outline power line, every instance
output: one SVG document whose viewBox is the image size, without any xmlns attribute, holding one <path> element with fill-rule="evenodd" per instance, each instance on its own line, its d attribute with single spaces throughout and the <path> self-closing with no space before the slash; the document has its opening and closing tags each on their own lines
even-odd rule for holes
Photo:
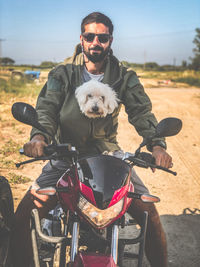
<svg viewBox="0 0 200 267">
<path fill-rule="evenodd" d="M 162 33 L 147 35 L 140 35 L 132 36 L 121 38 L 119 38 L 120 40 L 125 39 L 130 39 L 135 38 L 133 39 L 148 38 L 157 37 L 164 36 L 175 35 L 179 34 L 188 33 L 195 32 L 195 30 L 186 30 L 188 31 L 184 31 L 170 32 Z"/>
<path fill-rule="evenodd" d="M 118 40 L 130 39 L 134 39 L 158 37 L 174 35 L 181 34 L 190 33 L 195 32 L 195 29 L 191 30 L 187 30 L 174 32 L 169 32 L 161 33 L 146 35 L 136 35 L 119 38 L 115 38 Z M 7 39 L 8 42 L 40 42 L 41 44 L 41 41 L 47 43 L 76 43 L 80 40 L 46 40 L 38 39 L 33 40 L 29 39 Z"/>
<path fill-rule="evenodd" d="M 46 39 L 44 40 L 40 39 L 36 40 L 38 39 L 33 40 L 29 39 L 9 39 L 6 41 L 11 42 L 37 42 L 42 43 L 40 42 L 49 43 L 65 43 L 63 44 L 70 43 L 76 43 L 80 41 L 78 40 L 46 40 Z"/>
</svg>

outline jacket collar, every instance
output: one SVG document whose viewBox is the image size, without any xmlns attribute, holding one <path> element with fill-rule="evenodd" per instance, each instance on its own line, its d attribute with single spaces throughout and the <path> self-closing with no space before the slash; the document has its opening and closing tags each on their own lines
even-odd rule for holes
<svg viewBox="0 0 200 267">
<path fill-rule="evenodd" d="M 114 57 L 111 49 L 111 54 L 107 57 L 106 61 L 106 65 L 104 75 L 102 82 L 109 85 L 110 86 L 114 89 L 116 90 L 122 84 L 123 80 L 123 69 L 124 69 L 121 64 L 115 56 Z M 83 69 L 84 63 L 84 58 L 82 53 L 81 44 L 78 44 L 75 48 L 75 50 L 73 55 L 68 61 L 67 59 L 67 64 L 71 64 L 71 82 L 75 71 L 76 71 L 76 77 L 78 74 L 79 86 L 82 82 L 81 75 Z M 77 85 L 77 80 L 76 83 Z"/>
</svg>

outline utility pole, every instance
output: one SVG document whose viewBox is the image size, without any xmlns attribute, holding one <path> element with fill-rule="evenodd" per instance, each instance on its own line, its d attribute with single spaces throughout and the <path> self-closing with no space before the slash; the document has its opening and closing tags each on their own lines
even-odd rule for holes
<svg viewBox="0 0 200 267">
<path fill-rule="evenodd" d="M 173 58 L 173 65 L 175 68 L 176 64 L 176 58 Z"/>
<path fill-rule="evenodd" d="M 144 64 L 143 68 L 145 71 L 146 65 L 146 51 L 144 51 Z"/>
</svg>

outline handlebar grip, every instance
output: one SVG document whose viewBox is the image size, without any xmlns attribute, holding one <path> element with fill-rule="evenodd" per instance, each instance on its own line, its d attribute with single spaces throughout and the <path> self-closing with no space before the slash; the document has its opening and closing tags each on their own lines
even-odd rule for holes
<svg viewBox="0 0 200 267">
<path fill-rule="evenodd" d="M 55 146 L 51 144 L 51 145 L 46 146 L 44 147 L 44 151 L 45 155 L 52 155 L 55 151 Z"/>
<path fill-rule="evenodd" d="M 44 152 L 47 156 L 51 155 L 56 152 L 56 153 L 66 155 L 68 153 L 72 154 L 73 153 L 71 145 L 66 143 L 67 144 L 51 144 L 47 146 L 44 147 Z"/>
<path fill-rule="evenodd" d="M 138 156 L 138 158 L 150 164 L 155 164 L 155 159 L 152 155 L 152 154 L 145 152 L 141 152 Z"/>
</svg>

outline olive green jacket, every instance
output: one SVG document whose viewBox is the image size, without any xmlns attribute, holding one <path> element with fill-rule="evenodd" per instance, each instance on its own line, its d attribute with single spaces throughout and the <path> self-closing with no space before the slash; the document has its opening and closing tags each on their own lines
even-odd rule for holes
<svg viewBox="0 0 200 267">
<path fill-rule="evenodd" d="M 143 87 L 139 81 L 135 72 L 126 68 L 111 54 L 107 59 L 104 76 L 102 82 L 109 85 L 115 90 L 120 101 L 118 108 L 115 109 L 113 113 L 108 115 L 104 118 L 89 118 L 82 114 L 74 93 L 76 89 L 83 83 L 82 74 L 84 63 L 80 45 L 78 45 L 73 56 L 69 58 L 62 64 L 50 71 L 47 82 L 41 91 L 38 98 L 36 107 L 40 123 L 53 135 L 55 135 L 60 143 L 70 143 L 76 147 L 81 154 L 100 153 L 104 151 L 113 151 L 119 149 L 116 138 L 118 125 L 118 117 L 121 105 L 123 104 L 128 115 L 128 120 L 136 129 L 139 135 L 146 137 L 154 134 L 157 122 L 156 118 L 151 112 L 152 106 L 150 100 L 144 91 Z M 31 138 L 36 134 L 41 132 L 33 127 L 31 134 Z M 51 141 L 49 136 L 42 133 L 49 143 Z"/>
</svg>

